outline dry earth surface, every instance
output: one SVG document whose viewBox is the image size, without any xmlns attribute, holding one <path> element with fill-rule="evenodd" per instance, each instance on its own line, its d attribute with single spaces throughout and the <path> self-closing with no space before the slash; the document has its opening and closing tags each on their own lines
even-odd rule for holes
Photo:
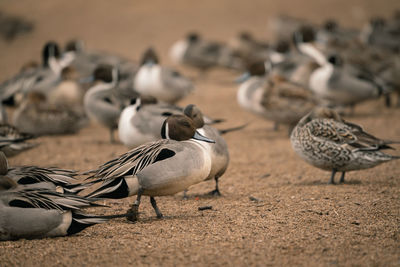
<svg viewBox="0 0 400 267">
<path fill-rule="evenodd" d="M 220 181 L 223 197 L 211 198 L 200 196 L 214 187 L 212 181 L 191 187 L 188 200 L 182 200 L 182 194 L 158 199 L 159 206 L 167 218 L 158 221 L 146 197 L 141 206 L 141 220 L 133 225 L 122 218 L 89 228 L 75 236 L 37 240 L 22 240 L 10 242 L 0 242 L 0 266 L 106 266 L 117 265 L 208 266 L 212 265 L 255 266 L 277 265 L 324 266 L 400 266 L 400 162 L 393 162 L 368 170 L 348 174 L 346 184 L 334 186 L 327 184 L 330 174 L 311 167 L 299 159 L 292 150 L 285 127 L 272 132 L 272 124 L 242 111 L 236 102 L 236 85 L 232 83 L 235 75 L 225 71 L 214 71 L 206 79 L 197 81 L 197 90 L 180 104 L 195 103 L 210 116 L 226 118 L 227 122 L 219 126 L 223 128 L 251 122 L 245 130 L 225 135 L 231 154 L 230 167 Z M 391 15 L 393 10 L 400 7 L 399 0 L 372 1 L 368 0 L 311 1 L 271 0 L 247 1 L 236 0 L 172 1 L 55 1 L 51 0 L 33 1 L 1 0 L 0 11 L 21 15 L 35 23 L 35 31 L 8 43 L 0 40 L 0 81 L 18 72 L 21 65 L 28 60 L 40 60 L 39 53 L 44 42 L 50 39 L 63 43 L 71 38 L 83 38 L 89 48 L 116 52 L 127 57 L 137 60 L 144 49 L 151 45 L 159 51 L 165 64 L 172 64 L 167 56 L 170 45 L 190 30 L 197 30 L 207 37 L 223 41 L 233 37 L 239 30 L 248 29 L 259 37 L 269 38 L 267 23 L 269 16 L 281 13 L 307 18 L 314 22 L 320 22 L 329 17 L 337 18 L 343 25 L 359 27 L 371 15 Z M 127 150 L 121 145 L 108 144 L 108 131 L 98 125 L 92 125 L 76 135 L 38 138 L 41 146 L 9 160 L 11 165 L 59 166 L 83 171 L 94 168 Z M 366 103 L 356 108 L 356 115 L 348 119 L 364 126 L 367 131 L 385 139 L 400 139 L 400 109 L 385 108 L 382 101 Z M 98 214 L 123 213 L 135 199 L 105 201 L 111 208 L 95 209 Z M 199 211 L 198 206 L 211 205 L 213 210 Z M 183 69 L 184 74 L 194 75 L 194 71 Z"/>
</svg>

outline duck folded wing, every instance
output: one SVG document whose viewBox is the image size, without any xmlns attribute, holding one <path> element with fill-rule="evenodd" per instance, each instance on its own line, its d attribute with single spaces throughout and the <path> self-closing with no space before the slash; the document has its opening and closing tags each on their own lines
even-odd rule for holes
<svg viewBox="0 0 400 267">
<path fill-rule="evenodd" d="M 386 144 L 397 142 L 391 141 L 387 141 L 379 139 L 370 134 L 366 133 L 361 127 L 355 124 L 343 121 L 344 122 L 340 122 L 332 120 L 317 120 L 310 123 L 315 125 L 314 126 L 318 125 L 318 127 L 312 127 L 310 128 L 312 136 L 315 138 L 321 139 L 326 142 L 326 141 L 334 143 L 338 145 L 342 145 L 346 146 L 351 149 L 363 150 L 367 151 L 371 151 L 392 148 Z"/>
<path fill-rule="evenodd" d="M 400 143 L 397 141 L 387 140 L 383 140 L 376 137 L 364 131 L 362 127 L 356 124 L 345 121 L 344 120 L 345 125 L 349 127 L 352 134 L 352 135 L 356 137 L 356 142 L 350 143 L 352 145 L 363 150 L 374 150 L 389 149 L 393 149 L 393 147 L 389 146 L 389 144 L 393 144 Z"/>
<path fill-rule="evenodd" d="M 44 168 L 33 166 L 25 166 L 21 167 L 11 167 L 8 171 L 8 176 L 12 179 L 20 184 L 30 184 L 40 182 L 50 182 L 56 185 L 67 185 L 77 181 L 76 177 L 77 173 L 76 171 L 60 169 L 53 167 L 48 168 Z"/>
<path fill-rule="evenodd" d="M 93 203 L 93 201 L 86 198 L 74 195 L 69 195 L 63 194 L 46 189 L 42 188 L 24 188 L 18 187 L 14 189 L 2 192 L 0 198 L 0 202 L 7 206 L 11 207 L 28 208 L 38 208 L 51 210 L 52 209 L 63 211 L 64 210 L 77 210 L 83 208 L 95 206 L 100 206 L 97 204 Z"/>
<path fill-rule="evenodd" d="M 295 100 L 297 99 L 302 100 L 307 100 L 312 99 L 313 95 L 312 95 L 311 91 L 307 90 L 302 87 L 298 85 L 287 82 L 285 82 L 278 92 L 279 96 L 289 98 Z"/>
<path fill-rule="evenodd" d="M 152 145 L 146 144 L 138 147 L 124 154 L 118 158 L 110 161 L 101 166 L 91 177 L 95 177 L 99 178 L 95 182 L 103 181 L 107 181 L 107 180 L 125 176 L 132 176 L 136 174 L 142 170 L 146 167 L 156 162 L 173 156 L 175 152 L 163 146 L 169 142 L 169 140 L 160 140 L 150 144 Z"/>
</svg>

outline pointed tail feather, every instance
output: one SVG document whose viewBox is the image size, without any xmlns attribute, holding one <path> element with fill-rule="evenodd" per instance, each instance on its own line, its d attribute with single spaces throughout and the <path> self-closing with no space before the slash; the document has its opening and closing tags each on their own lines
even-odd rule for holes
<svg viewBox="0 0 400 267">
<path fill-rule="evenodd" d="M 88 188 L 95 183 L 93 182 L 86 182 L 88 183 L 75 184 L 71 184 L 62 186 L 65 192 L 72 194 L 77 194 L 84 190 Z"/>
<path fill-rule="evenodd" d="M 230 132 L 235 131 L 241 130 L 248 126 L 249 124 L 250 123 L 246 123 L 244 124 L 236 127 L 224 129 L 218 130 L 221 135 L 223 135 Z"/>
<path fill-rule="evenodd" d="M 117 199 L 124 198 L 129 196 L 129 189 L 127 184 L 124 178 L 120 178 L 118 179 L 110 180 L 103 183 L 99 188 L 92 192 L 87 195 L 85 196 L 90 199 L 95 198 L 108 198 Z"/>
<path fill-rule="evenodd" d="M 226 120 L 221 118 L 215 119 L 214 119 L 204 116 L 204 121 L 206 125 L 211 125 L 221 123 L 226 121 Z"/>
<path fill-rule="evenodd" d="M 102 216 L 87 214 L 77 211 L 73 211 L 72 214 L 72 221 L 70 226 L 67 231 L 67 234 L 70 235 L 80 232 L 90 226 L 106 222 L 110 219 L 116 218 L 125 217 L 129 216 L 129 213 L 116 215 Z"/>
<path fill-rule="evenodd" d="M 96 170 L 87 170 L 89 171 L 82 172 L 81 175 L 91 175 L 88 177 L 84 179 L 87 180 L 93 178 L 93 175 L 98 171 Z"/>
</svg>

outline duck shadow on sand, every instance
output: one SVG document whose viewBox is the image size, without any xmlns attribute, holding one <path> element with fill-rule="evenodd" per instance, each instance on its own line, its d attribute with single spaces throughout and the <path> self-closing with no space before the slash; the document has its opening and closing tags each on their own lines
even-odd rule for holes
<svg viewBox="0 0 400 267">
<path fill-rule="evenodd" d="M 363 183 L 359 180 L 357 180 L 351 179 L 353 180 L 346 181 L 343 183 L 336 182 L 335 184 L 330 184 L 327 178 L 323 180 L 319 180 L 305 181 L 297 183 L 296 183 L 293 185 L 300 186 L 324 186 L 328 185 L 331 186 L 350 185 L 359 185 Z"/>
</svg>

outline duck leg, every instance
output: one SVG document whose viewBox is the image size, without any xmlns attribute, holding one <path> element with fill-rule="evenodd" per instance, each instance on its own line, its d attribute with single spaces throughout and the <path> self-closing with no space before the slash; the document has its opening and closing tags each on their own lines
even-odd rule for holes
<svg viewBox="0 0 400 267">
<path fill-rule="evenodd" d="M 133 222 L 135 222 L 137 221 L 139 217 L 139 213 L 138 211 L 142 194 L 143 194 L 143 189 L 141 188 L 140 187 L 137 194 L 137 198 L 136 201 L 132 204 L 131 208 L 126 212 L 130 215 L 127 216 L 127 219 Z"/>
<path fill-rule="evenodd" d="M 114 129 L 112 128 L 110 128 L 110 142 L 111 144 L 115 144 L 116 142 L 114 136 Z"/>
<path fill-rule="evenodd" d="M 400 107 L 400 90 L 397 95 L 397 102 L 396 107 Z"/>
<path fill-rule="evenodd" d="M 340 179 L 339 183 L 340 181 L 340 183 L 344 183 L 345 179 L 345 172 L 342 172 Z"/>
<path fill-rule="evenodd" d="M 183 199 L 186 200 L 190 198 L 187 196 L 188 189 L 185 189 L 183 192 Z"/>
<path fill-rule="evenodd" d="M 278 122 L 274 122 L 273 130 L 276 131 L 280 130 L 279 129 L 279 123 Z"/>
<path fill-rule="evenodd" d="M 221 196 L 221 194 L 219 190 L 218 181 L 219 181 L 219 177 L 215 177 L 215 182 L 216 184 L 215 189 L 208 193 L 209 195 L 216 196 Z"/>
<path fill-rule="evenodd" d="M 337 171 L 336 169 L 333 169 L 332 172 L 329 184 L 335 184 L 334 178 Z"/>
<path fill-rule="evenodd" d="M 391 107 L 392 102 L 391 99 L 391 95 L 389 94 L 387 94 L 384 96 L 385 100 L 385 106 L 387 107 Z"/>
<path fill-rule="evenodd" d="M 154 197 L 150 197 L 150 201 L 152 206 L 154 209 L 156 213 L 158 219 L 159 217 L 159 219 L 163 218 L 163 215 L 159 209 L 156 203 L 156 199 L 155 201 Z"/>
</svg>

